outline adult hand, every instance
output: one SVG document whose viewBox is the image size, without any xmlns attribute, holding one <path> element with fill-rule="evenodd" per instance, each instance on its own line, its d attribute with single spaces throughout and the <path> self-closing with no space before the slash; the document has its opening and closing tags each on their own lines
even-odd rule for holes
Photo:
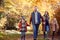
<svg viewBox="0 0 60 40">
<path fill-rule="evenodd" d="M 31 25 L 31 21 L 29 24 Z"/>
</svg>

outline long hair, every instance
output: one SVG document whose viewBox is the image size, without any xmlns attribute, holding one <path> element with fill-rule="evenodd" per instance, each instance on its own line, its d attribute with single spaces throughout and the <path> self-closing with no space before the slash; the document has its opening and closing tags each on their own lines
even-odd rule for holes
<svg viewBox="0 0 60 40">
<path fill-rule="evenodd" d="M 45 11 L 44 17 L 46 17 L 44 18 L 49 20 L 49 15 L 48 11 Z"/>
<path fill-rule="evenodd" d="M 49 16 L 48 10 L 47 12 L 46 10 L 44 15 L 46 16 Z"/>
</svg>

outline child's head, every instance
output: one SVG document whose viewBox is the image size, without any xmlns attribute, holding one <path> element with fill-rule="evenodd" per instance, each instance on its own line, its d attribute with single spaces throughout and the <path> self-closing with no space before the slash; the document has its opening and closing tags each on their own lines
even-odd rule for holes
<svg viewBox="0 0 60 40">
<path fill-rule="evenodd" d="M 25 21 L 25 19 L 23 15 L 22 17 L 22 23 L 26 22 Z"/>
</svg>

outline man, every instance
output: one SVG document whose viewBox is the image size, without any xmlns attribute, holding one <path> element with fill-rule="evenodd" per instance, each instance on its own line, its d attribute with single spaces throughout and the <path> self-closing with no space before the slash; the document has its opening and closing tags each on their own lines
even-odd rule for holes
<svg viewBox="0 0 60 40">
<path fill-rule="evenodd" d="M 31 21 L 32 22 L 34 34 L 34 40 L 37 40 L 38 32 L 39 25 L 41 22 L 41 14 L 38 12 L 37 7 L 36 5 L 34 8 L 34 10 L 31 15 L 30 22 L 31 25 Z"/>
</svg>

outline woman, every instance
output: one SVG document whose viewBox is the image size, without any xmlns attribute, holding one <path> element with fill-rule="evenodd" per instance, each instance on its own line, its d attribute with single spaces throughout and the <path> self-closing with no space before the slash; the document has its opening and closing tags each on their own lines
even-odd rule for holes
<svg viewBox="0 0 60 40">
<path fill-rule="evenodd" d="M 49 14 L 46 10 L 44 16 L 45 20 L 45 24 L 43 25 L 45 25 L 45 29 L 44 36 L 47 40 L 48 38 L 48 33 L 50 28 L 49 25 Z"/>
</svg>

